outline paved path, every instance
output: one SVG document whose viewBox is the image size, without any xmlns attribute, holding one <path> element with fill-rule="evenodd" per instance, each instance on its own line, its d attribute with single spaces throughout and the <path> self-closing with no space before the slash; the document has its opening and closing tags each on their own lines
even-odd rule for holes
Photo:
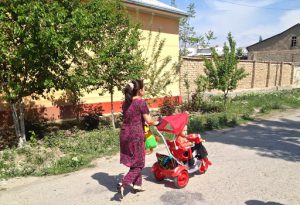
<svg viewBox="0 0 300 205">
<path fill-rule="evenodd" d="M 0 205 L 11 205 L 15 204 L 22 205 L 52 205 L 56 204 L 63 205 L 133 204 L 152 205 L 180 205 L 185 204 L 189 205 L 200 204 L 232 205 L 236 204 L 257 205 L 277 205 L 281 204 L 300 205 L 300 110 L 293 110 L 271 116 L 265 119 L 231 129 L 206 133 L 205 137 L 207 141 L 205 145 L 209 153 L 209 156 L 213 164 L 205 175 L 193 175 L 185 189 L 175 189 L 171 180 L 158 183 L 152 180 L 150 169 L 155 160 L 155 154 L 148 156 L 146 166 L 143 172 L 144 176 L 144 186 L 146 192 L 135 194 L 128 190 L 124 199 L 120 202 L 115 190 L 115 185 L 123 174 L 128 170 L 118 163 L 119 159 L 118 155 L 108 158 L 101 158 L 96 161 L 96 167 L 83 170 L 65 175 L 37 178 L 33 177 L 13 179 L 0 183 Z M 161 146 L 156 151 L 163 152 L 165 147 Z"/>
</svg>

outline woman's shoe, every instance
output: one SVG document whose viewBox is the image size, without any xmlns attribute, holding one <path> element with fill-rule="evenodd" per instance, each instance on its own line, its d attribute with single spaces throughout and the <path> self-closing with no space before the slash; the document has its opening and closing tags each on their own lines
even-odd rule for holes
<svg viewBox="0 0 300 205">
<path fill-rule="evenodd" d="M 117 190 L 121 197 L 122 199 L 124 196 L 124 188 L 122 184 L 123 183 L 118 183 L 117 186 Z"/>
<path fill-rule="evenodd" d="M 133 186 L 133 190 L 136 194 L 138 192 L 142 192 L 146 190 L 144 189 L 140 186 L 136 185 Z"/>
</svg>

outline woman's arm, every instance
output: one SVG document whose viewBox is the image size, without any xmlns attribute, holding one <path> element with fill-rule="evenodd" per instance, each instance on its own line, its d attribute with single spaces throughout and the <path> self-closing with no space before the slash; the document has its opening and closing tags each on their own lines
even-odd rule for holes
<svg viewBox="0 0 300 205">
<path fill-rule="evenodd" d="M 159 121 L 157 121 L 153 120 L 149 114 L 143 114 L 143 117 L 146 123 L 149 125 L 153 126 L 154 125 L 155 126 L 159 124 Z"/>
</svg>

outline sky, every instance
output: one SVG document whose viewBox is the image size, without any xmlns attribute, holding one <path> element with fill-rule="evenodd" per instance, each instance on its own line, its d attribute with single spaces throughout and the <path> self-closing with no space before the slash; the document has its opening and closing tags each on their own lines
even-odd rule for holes
<svg viewBox="0 0 300 205">
<path fill-rule="evenodd" d="M 227 39 L 227 34 L 231 32 L 239 47 L 246 47 L 256 43 L 259 41 L 259 36 L 265 39 L 282 32 L 300 22 L 300 0 L 176 0 L 176 7 L 182 10 L 187 11 L 188 4 L 195 3 L 196 9 L 196 18 L 191 19 L 191 23 L 198 35 L 202 35 L 210 30 L 213 31 L 217 39 L 211 42 L 212 47 L 216 45 L 222 46 Z M 170 5 L 171 0 L 159 0 L 162 2 Z"/>
</svg>

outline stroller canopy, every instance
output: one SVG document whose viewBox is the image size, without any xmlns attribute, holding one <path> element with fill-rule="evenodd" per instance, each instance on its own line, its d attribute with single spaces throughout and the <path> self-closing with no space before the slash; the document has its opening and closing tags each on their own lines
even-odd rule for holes
<svg viewBox="0 0 300 205">
<path fill-rule="evenodd" d="M 170 133 L 177 135 L 180 133 L 188 122 L 188 115 L 185 113 L 179 113 L 181 114 L 177 114 L 169 116 L 163 117 L 162 120 L 161 124 L 158 126 L 157 127 L 158 130 Z"/>
</svg>

